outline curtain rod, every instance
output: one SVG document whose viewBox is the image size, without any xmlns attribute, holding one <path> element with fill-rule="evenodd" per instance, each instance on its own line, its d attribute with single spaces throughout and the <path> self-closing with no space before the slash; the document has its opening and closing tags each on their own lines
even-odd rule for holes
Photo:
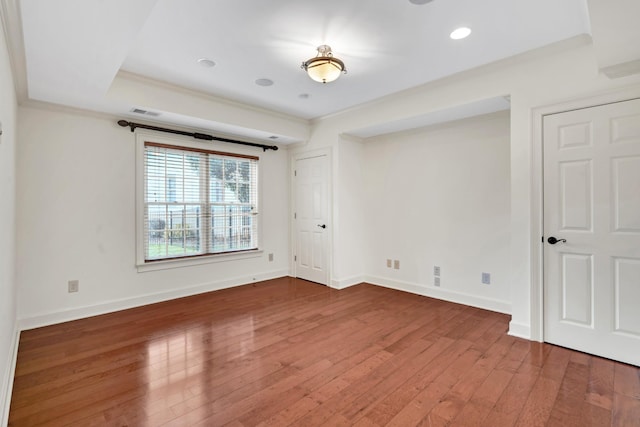
<svg viewBox="0 0 640 427">
<path fill-rule="evenodd" d="M 124 120 L 120 120 L 116 123 L 122 127 L 129 127 L 132 133 L 136 128 L 140 128 L 157 131 L 187 136 L 202 140 L 211 141 L 213 140 L 243 145 L 261 148 L 266 152 L 266 150 L 272 150 L 277 151 L 278 147 L 274 145 L 268 145 L 237 140 L 224 138 L 201 133 L 196 133 L 177 130 L 131 122 Z"/>
</svg>

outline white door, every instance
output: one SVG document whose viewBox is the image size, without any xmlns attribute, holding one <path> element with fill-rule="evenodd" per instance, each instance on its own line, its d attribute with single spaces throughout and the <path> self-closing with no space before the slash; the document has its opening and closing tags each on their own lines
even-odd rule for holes
<svg viewBox="0 0 640 427">
<path fill-rule="evenodd" d="M 543 121 L 544 159 L 544 341 L 640 366 L 640 99 L 637 99 L 546 116 Z"/>
<path fill-rule="evenodd" d="M 296 268 L 296 277 L 327 285 L 329 278 L 327 265 L 328 253 L 328 205 L 327 201 L 328 195 L 328 161 L 327 156 L 311 157 L 296 160 L 294 176 L 295 184 L 295 211 L 294 215 L 295 227 L 295 252 L 294 257 Z"/>
</svg>

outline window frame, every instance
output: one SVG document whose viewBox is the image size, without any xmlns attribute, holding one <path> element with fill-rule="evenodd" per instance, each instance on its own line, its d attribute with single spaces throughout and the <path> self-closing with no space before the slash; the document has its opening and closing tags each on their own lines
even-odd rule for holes
<svg viewBox="0 0 640 427">
<path fill-rule="evenodd" d="M 258 247 L 254 249 L 246 249 L 235 251 L 216 253 L 209 253 L 162 259 L 146 260 L 145 255 L 145 229 L 144 225 L 145 205 L 145 143 L 188 151 L 205 151 L 241 158 L 256 158 L 255 153 L 250 152 L 245 149 L 233 147 L 233 150 L 218 150 L 209 143 L 194 141 L 186 141 L 181 139 L 162 137 L 150 132 L 136 132 L 136 213 L 136 267 L 139 272 L 159 270 L 235 260 L 254 258 L 262 257 L 262 216 L 259 212 L 254 218 L 257 223 L 257 231 Z M 261 207 L 262 185 L 262 169 L 258 159 L 258 177 L 257 194 L 259 211 Z"/>
</svg>

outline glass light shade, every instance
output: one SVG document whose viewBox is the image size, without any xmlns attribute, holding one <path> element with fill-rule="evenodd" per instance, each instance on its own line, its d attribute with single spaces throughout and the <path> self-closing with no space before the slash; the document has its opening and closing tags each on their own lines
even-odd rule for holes
<svg viewBox="0 0 640 427">
<path fill-rule="evenodd" d="M 344 65 L 338 60 L 334 58 L 326 58 L 318 57 L 311 60 L 307 61 L 307 73 L 315 81 L 323 83 L 331 82 L 337 79 L 342 71 L 344 70 Z"/>
<path fill-rule="evenodd" d="M 332 82 L 338 78 L 342 72 L 346 73 L 345 65 L 342 61 L 332 56 L 331 48 L 326 45 L 318 46 L 318 56 L 310 59 L 302 63 L 302 68 L 308 73 L 309 77 L 315 81 L 323 83 Z"/>
</svg>

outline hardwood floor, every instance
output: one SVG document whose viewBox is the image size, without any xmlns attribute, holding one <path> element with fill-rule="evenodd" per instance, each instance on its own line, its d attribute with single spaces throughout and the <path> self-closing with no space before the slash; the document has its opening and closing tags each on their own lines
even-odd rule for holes
<svg viewBox="0 0 640 427">
<path fill-rule="evenodd" d="M 21 334 L 9 426 L 64 425 L 93 426 L 347 426 L 575 426 L 640 426 L 640 369 L 555 346 L 526 341 L 506 335 L 509 316 L 364 284 L 339 291 L 296 279 L 283 278 L 24 332 Z"/>
</svg>

